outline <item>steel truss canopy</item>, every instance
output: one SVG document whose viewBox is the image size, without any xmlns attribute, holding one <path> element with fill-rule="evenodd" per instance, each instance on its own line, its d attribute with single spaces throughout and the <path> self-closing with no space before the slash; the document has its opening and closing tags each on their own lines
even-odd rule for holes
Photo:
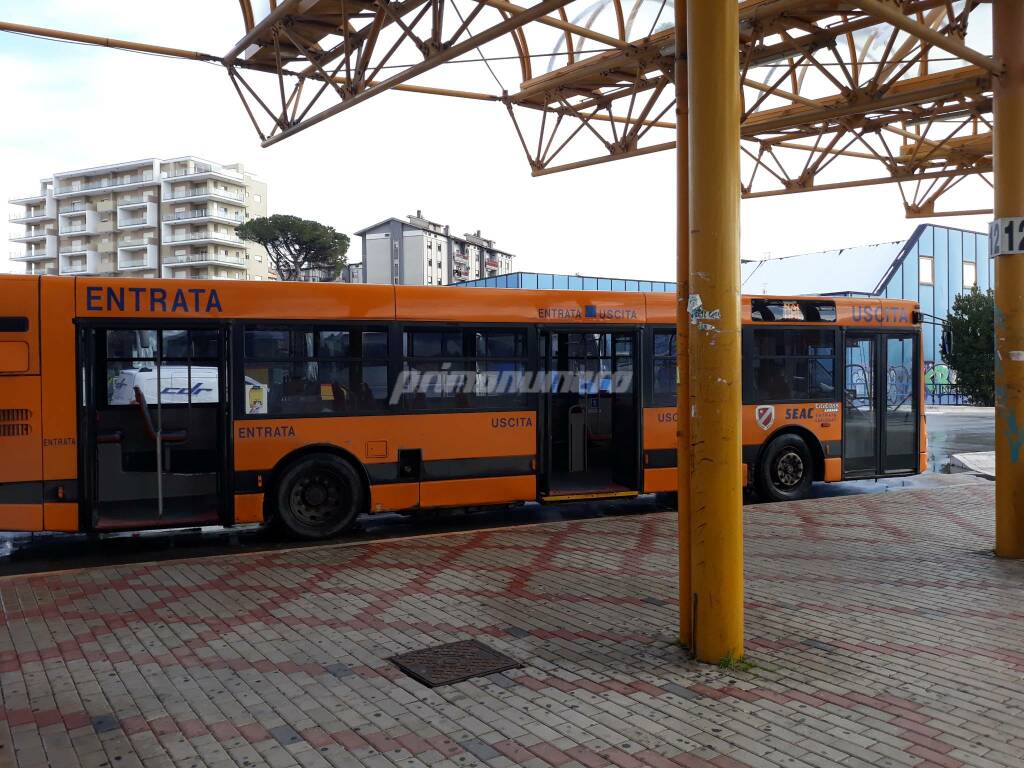
<svg viewBox="0 0 1024 768">
<path fill-rule="evenodd" d="M 673 0 L 537 0 L 420 0 L 240 0 L 245 33 L 223 56 L 0 23 L 0 29 L 222 63 L 264 146 L 269 146 L 388 90 L 493 102 L 511 116 L 510 140 L 522 149 L 532 175 L 540 176 L 675 148 L 673 65 L 686 51 L 675 50 Z M 742 195 L 751 198 L 896 182 L 909 217 L 988 212 L 992 181 L 992 76 L 1001 70 L 990 54 L 991 7 L 980 0 L 743 0 L 738 3 L 741 110 Z M 956 188 L 956 199 L 985 200 L 983 204 L 949 211 L 938 202 Z M 978 195 L 964 194 L 976 183 Z"/>
<path fill-rule="evenodd" d="M 288 0 L 264 5 L 262 14 L 242 0 L 247 33 L 224 60 L 265 144 L 276 142 L 391 87 L 503 103 L 532 173 L 538 176 L 675 148 L 673 68 L 675 56 L 672 0 L 550 0 L 526 7 L 506 0 L 415 0 L 363 2 L 352 0 Z M 968 178 L 979 179 L 987 202 L 991 183 L 991 76 L 999 68 L 988 53 L 967 44 L 974 24 L 985 47 L 990 39 L 990 9 L 978 0 L 746 0 L 739 3 L 739 56 L 742 100 L 741 149 L 744 161 L 743 195 L 748 198 L 897 182 L 909 217 L 988 212 L 988 204 L 971 210 L 941 211 L 938 200 Z M 500 89 L 482 90 L 456 67 L 447 68 L 438 86 L 410 86 L 406 82 L 460 57 L 485 61 Z M 260 98 L 235 67 L 239 60 L 277 74 L 277 98 Z M 382 79 L 383 68 L 398 61 L 411 63 Z M 501 79 L 496 68 L 510 62 L 516 71 Z"/>
</svg>

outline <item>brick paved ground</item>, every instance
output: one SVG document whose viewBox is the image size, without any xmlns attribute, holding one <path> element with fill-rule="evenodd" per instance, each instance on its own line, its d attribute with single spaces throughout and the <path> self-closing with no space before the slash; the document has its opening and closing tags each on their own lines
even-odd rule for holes
<svg viewBox="0 0 1024 768">
<path fill-rule="evenodd" d="M 0 581 L 0 764 L 70 766 L 603 766 L 1021 766 L 1024 759 L 1024 564 L 991 557 L 993 489 L 988 483 L 752 507 L 747 510 L 748 637 L 753 670 L 731 671 L 689 663 L 673 642 L 675 529 L 673 514 L 620 517 L 397 541 L 108 568 Z M 431 691 L 404 676 L 385 659 L 394 653 L 472 636 L 523 661 L 523 668 Z"/>
</svg>

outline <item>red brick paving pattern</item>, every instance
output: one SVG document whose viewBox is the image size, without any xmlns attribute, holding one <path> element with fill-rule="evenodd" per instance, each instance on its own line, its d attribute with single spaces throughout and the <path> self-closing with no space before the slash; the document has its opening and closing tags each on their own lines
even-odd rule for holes
<svg viewBox="0 0 1024 768">
<path fill-rule="evenodd" d="M 991 557 L 993 489 L 989 484 L 755 506 L 746 510 L 748 671 L 729 671 L 688 662 L 675 642 L 675 515 L 667 514 L 616 517 L 395 541 L 117 567 L 0 580 L 0 766 L 402 766 L 788 766 L 1024 766 L 1024 564 Z M 385 659 L 404 651 L 473 636 L 524 662 L 524 668 L 431 691 L 406 677 Z"/>
</svg>

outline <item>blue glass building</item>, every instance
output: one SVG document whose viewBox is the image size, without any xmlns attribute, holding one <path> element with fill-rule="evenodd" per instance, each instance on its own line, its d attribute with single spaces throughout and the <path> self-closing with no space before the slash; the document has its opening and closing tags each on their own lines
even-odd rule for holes
<svg viewBox="0 0 1024 768">
<path fill-rule="evenodd" d="M 516 288 L 527 289 L 585 290 L 640 292 L 676 292 L 676 283 L 672 282 L 584 276 L 528 272 L 514 272 L 508 274 L 457 283 L 453 285 L 460 287 Z"/>
<path fill-rule="evenodd" d="M 743 263 L 743 292 L 748 293 L 808 293 L 832 295 L 888 297 L 918 301 L 923 313 L 940 321 L 946 318 L 957 295 L 967 292 L 974 286 L 984 291 L 994 288 L 994 271 L 986 234 L 930 224 L 918 226 L 906 241 Z M 950 373 L 941 356 L 941 327 L 933 322 L 923 325 L 923 354 L 930 401 L 959 402 L 959 397 L 950 385 Z"/>
</svg>

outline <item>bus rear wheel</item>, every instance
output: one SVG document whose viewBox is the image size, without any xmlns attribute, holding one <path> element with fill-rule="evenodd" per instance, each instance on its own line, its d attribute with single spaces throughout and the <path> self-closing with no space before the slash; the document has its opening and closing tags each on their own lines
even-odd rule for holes
<svg viewBox="0 0 1024 768">
<path fill-rule="evenodd" d="M 809 497 L 813 475 L 813 460 L 806 442 L 801 437 L 791 434 L 785 434 L 774 439 L 765 450 L 758 468 L 757 483 L 758 491 L 763 497 L 773 501 L 786 501 L 802 499 Z"/>
<path fill-rule="evenodd" d="M 365 491 L 359 475 L 351 464 L 338 456 L 326 453 L 318 453 L 303 458 L 287 468 L 276 487 L 277 521 L 294 536 L 306 539 L 323 539 L 336 536 L 352 526 L 365 503 Z"/>
</svg>

